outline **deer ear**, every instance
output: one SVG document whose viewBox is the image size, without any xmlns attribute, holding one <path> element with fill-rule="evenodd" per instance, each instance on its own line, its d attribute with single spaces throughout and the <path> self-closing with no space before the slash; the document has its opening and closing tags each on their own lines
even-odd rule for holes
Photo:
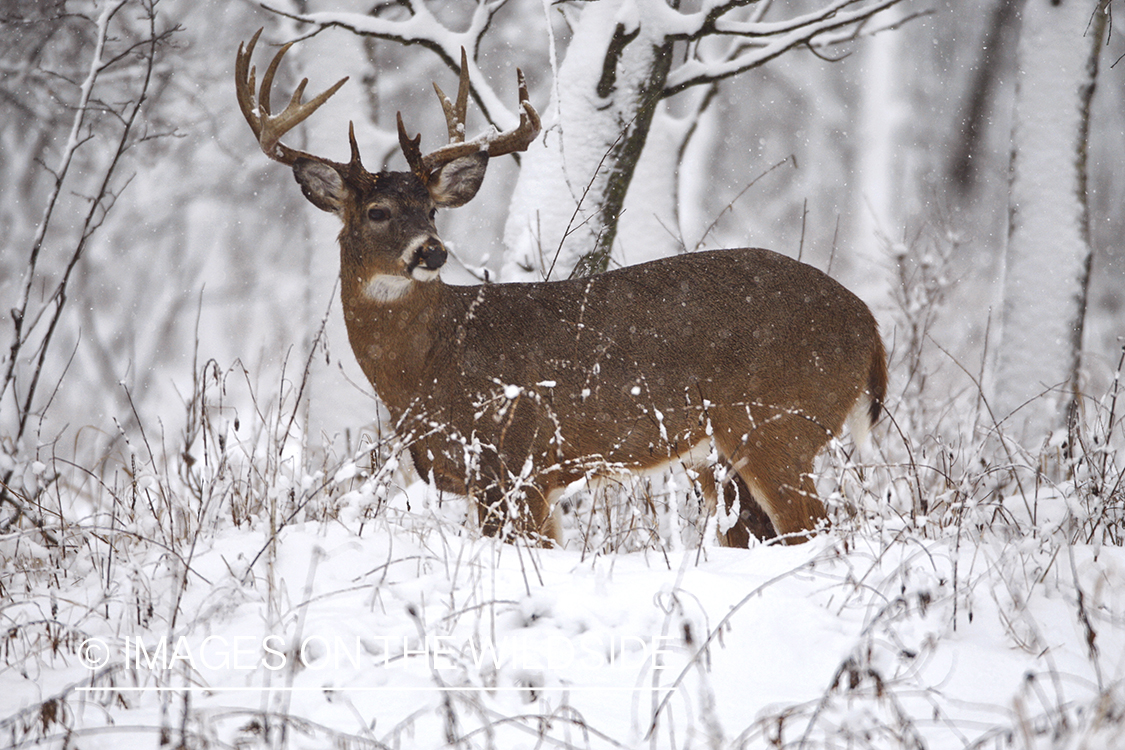
<svg viewBox="0 0 1125 750">
<path fill-rule="evenodd" d="M 482 183 L 489 159 L 487 151 L 482 150 L 446 163 L 431 174 L 428 187 L 431 198 L 437 206 L 444 208 L 452 208 L 460 206 L 471 200 L 477 193 Z"/>
<path fill-rule="evenodd" d="M 292 167 L 295 179 L 300 184 L 302 192 L 308 200 L 323 211 L 340 214 L 347 195 L 347 189 L 339 172 L 329 164 L 311 159 L 301 158 L 293 163 Z"/>
</svg>

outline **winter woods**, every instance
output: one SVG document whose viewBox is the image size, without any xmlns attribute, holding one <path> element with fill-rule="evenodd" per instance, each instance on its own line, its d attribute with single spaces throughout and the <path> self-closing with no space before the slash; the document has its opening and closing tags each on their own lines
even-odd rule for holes
<svg viewBox="0 0 1125 750">
<path fill-rule="evenodd" d="M 1016 58 L 1012 14 L 995 13 L 985 31 L 936 22 L 925 9 L 888 2 L 836 2 L 788 11 L 739 1 L 683 4 L 607 0 L 533 8 L 511 3 L 385 5 L 366 15 L 323 6 L 278 7 L 258 17 L 280 31 L 315 35 L 290 64 L 316 79 L 321 69 L 354 71 L 349 104 L 306 137 L 339 149 L 343 119 L 356 119 L 364 147 L 378 160 L 394 154 L 391 105 L 432 118 L 419 91 L 468 49 L 473 98 L 484 117 L 470 127 L 508 127 L 515 119 L 500 71 L 517 64 L 527 69 L 548 126 L 543 138 L 517 163 L 494 168 L 496 185 L 446 231 L 474 274 L 502 280 L 564 278 L 704 247 L 762 245 L 814 259 L 891 315 L 925 267 L 915 265 L 927 243 L 972 243 L 949 259 L 947 273 L 1000 276 L 1001 256 L 1007 251 L 1005 287 L 972 282 L 961 293 L 945 278 L 948 293 L 974 296 L 978 312 L 943 340 L 967 366 L 980 359 L 997 362 L 995 418 L 1014 428 L 1051 399 L 1070 403 L 1080 383 L 1103 384 L 1114 360 L 1110 318 L 1083 329 L 1082 318 L 1115 306 L 1119 289 L 1096 271 L 1121 267 L 1110 245 L 1098 256 L 1089 292 L 1083 279 L 1095 246 L 1116 227 L 1115 166 L 1099 140 L 1097 107 L 1111 111 L 1119 94 L 1111 80 L 1100 100 L 1091 97 L 1108 5 L 1072 10 L 1069 25 L 1028 15 L 1023 56 Z M 79 363 L 54 398 L 83 410 L 92 402 L 68 395 L 95 387 L 117 406 L 162 409 L 177 389 L 160 366 L 188 367 L 195 334 L 192 307 L 207 331 L 255 326 L 273 343 L 310 342 L 331 288 L 302 289 L 293 279 L 265 279 L 250 236 L 283 259 L 279 268 L 320 270 L 323 239 L 224 200 L 216 221 L 213 200 L 241 182 L 208 192 L 206 175 L 243 168 L 219 152 L 244 154 L 212 58 L 236 36 L 218 29 L 195 41 L 209 22 L 174 4 L 153 6 L 92 4 L 85 24 L 39 5 L 21 22 L 7 22 L 11 123 L 32 117 L 29 128 L 6 127 L 7 202 L 6 306 L 13 313 L 3 370 L 9 451 L 25 432 L 44 378 L 59 383 L 71 350 Z M 77 234 L 69 273 L 61 249 L 39 256 L 51 232 L 55 195 L 92 195 L 99 186 L 70 188 L 66 180 L 84 179 L 99 144 L 90 113 L 105 117 L 96 100 L 97 66 L 78 76 L 97 52 L 98 20 L 103 14 L 129 35 L 107 40 L 111 72 L 141 63 L 144 11 L 166 25 L 158 41 L 183 19 L 186 49 L 151 46 L 151 55 L 167 54 L 152 83 L 131 74 L 101 86 L 135 84 L 107 109 L 128 128 L 121 156 L 147 160 L 117 178 L 140 188 L 120 201 L 95 200 L 88 230 Z M 1091 220 L 1078 202 L 1064 212 L 1062 198 L 1038 197 L 1051 211 L 1021 209 L 1043 168 L 1033 161 L 1064 136 L 1034 136 L 1033 115 L 1068 134 L 1069 177 L 1045 181 L 1072 202 L 1086 189 L 1105 205 L 1105 220 Z M 99 280 L 112 256 L 138 273 L 152 275 L 158 257 L 178 281 L 160 299 L 104 294 L 111 286 L 140 290 L 150 286 Z M 49 70 L 61 39 L 70 38 L 76 117 L 68 122 L 40 110 L 70 93 L 35 71 Z M 228 299 L 267 283 L 304 309 L 307 329 L 295 337 L 265 300 L 230 307 Z M 944 147 L 975 151 L 976 191 L 986 203 L 945 190 Z M 144 204 L 152 174 L 183 171 L 183 212 Z M 71 277 L 88 299 L 70 316 L 26 310 L 38 280 L 58 284 L 51 309 L 66 305 Z M 1035 71 L 1065 69 L 1073 106 L 1045 107 L 1029 97 L 1054 101 Z M 234 351 L 221 336 L 203 335 L 200 354 L 223 361 L 261 354 Z M 263 165 L 247 162 L 279 204 L 300 205 Z M 1012 140 L 1011 243 L 1006 242 L 1006 167 L 1007 141 Z M 122 103 L 133 97 L 153 119 L 139 131 Z M 1085 330 L 1096 339 L 1085 375 L 1076 365 Z M 1072 226 L 1064 243 L 1025 222 L 1035 218 L 1054 227 Z M 883 56 L 868 55 L 864 40 L 898 39 Z M 1032 434 L 1063 426 L 1059 419 L 1035 418 Z M 930 53 L 918 55 L 902 40 L 928 37 Z M 251 13 L 225 9 L 228 19 L 252 25 Z M 221 237 L 236 243 L 225 258 L 212 245 Z M 1058 344 L 1051 353 L 1025 342 L 1038 337 Z M 1061 332 L 1031 333 L 1046 320 L 1057 321 Z M 956 73 L 952 86 L 935 83 L 939 69 Z M 1070 248 L 1072 271 L 1058 267 L 1063 246 Z M 191 101 L 197 113 L 184 125 L 176 120 Z M 149 324 L 139 330 L 129 322 L 140 310 Z M 78 154 L 81 175 L 70 175 L 71 154 Z M 19 80 L 38 100 L 15 94 Z M 980 110 L 988 110 L 992 127 L 979 126 Z M 1047 287 L 1020 279 L 1036 272 Z M 331 35 L 336 49 L 315 51 Z M 105 188 L 117 194 L 112 170 Z M 1030 371 L 1030 361 L 1055 370 Z M 1016 69 L 1025 85 L 1010 86 Z M 981 105 L 981 90 L 996 92 Z"/>
<path fill-rule="evenodd" d="M 281 7 L 257 17 L 280 33 L 317 34 L 291 63 L 302 76 L 326 68 L 354 71 L 350 106 L 334 102 L 336 118 L 305 137 L 339 149 L 343 120 L 356 119 L 364 147 L 378 160 L 394 153 L 391 106 L 432 118 L 420 90 L 469 49 L 473 100 L 484 116 L 470 127 L 507 127 L 515 120 L 501 71 L 517 64 L 527 69 L 549 129 L 522 161 L 497 168 L 491 190 L 463 216 L 449 215 L 451 240 L 469 250 L 463 260 L 474 274 L 502 280 L 560 278 L 704 247 L 758 245 L 778 248 L 828 267 L 887 314 L 903 303 L 903 278 L 919 278 L 924 245 L 959 238 L 948 274 L 999 277 L 1005 251 L 1007 287 L 970 281 L 962 292 L 946 277 L 943 288 L 954 297 L 972 295 L 976 311 L 943 341 L 967 367 L 982 357 L 1000 368 L 989 391 L 1014 431 L 1035 408 L 1083 386 L 1102 387 L 1114 361 L 1113 321 L 1098 314 L 1117 305 L 1118 287 L 1097 270 L 1121 268 L 1112 248 L 1117 171 L 1101 138 L 1096 112 L 1112 112 L 1119 93 L 1112 80 L 1093 98 L 1093 74 L 1110 6 L 1074 10 L 1070 24 L 1042 23 L 1056 38 L 1039 40 L 1032 14 L 1021 65 L 1017 62 L 1013 14 L 992 13 L 986 29 L 936 22 L 929 10 L 885 2 L 836 2 L 787 11 L 758 4 L 715 2 L 682 5 L 608 0 L 539 8 L 499 1 L 452 7 L 423 3 L 379 6 L 371 15 L 343 11 L 330 5 Z M 263 165 L 228 155 L 245 153 L 222 92 L 218 54 L 236 41 L 230 25 L 255 23 L 250 12 L 223 9 L 223 28 L 174 4 L 154 5 L 151 14 L 191 45 L 151 52 L 168 55 L 152 80 L 118 75 L 109 86 L 137 85 L 105 107 L 84 105 L 81 67 L 97 52 L 97 20 L 104 11 L 128 36 L 108 39 L 110 73 L 141 63 L 144 5 L 91 5 L 85 23 L 39 4 L 21 21 L 8 21 L 8 122 L 32 125 L 5 128 L 6 216 L 5 290 L 12 315 L 4 364 L 6 440 L 18 442 L 43 397 L 39 382 L 64 383 L 53 398 L 68 409 L 94 406 L 78 393 L 94 387 L 115 404 L 159 413 L 183 391 L 160 367 L 191 368 L 196 312 L 206 332 L 256 327 L 274 347 L 311 341 L 331 289 L 263 278 L 259 251 L 244 254 L 254 236 L 289 269 L 320 272 L 323 239 L 218 197 L 224 190 L 270 190 L 273 205 L 301 205 Z M 39 260 L 44 239 L 53 239 L 51 173 L 61 197 L 96 194 L 97 182 L 71 189 L 66 180 L 85 179 L 98 146 L 92 114 L 125 118 L 124 159 L 143 157 L 145 167 L 115 174 L 139 195 L 93 203 L 91 231 L 75 237 L 77 263 L 68 275 L 61 249 Z M 1059 222 L 1036 210 L 1019 211 L 1030 180 L 1019 169 L 1050 149 L 1020 144 L 1031 112 L 1070 134 L 1071 178 L 1048 181 L 1072 201 L 1085 184 L 1104 214 L 1087 220 L 1078 204 Z M 1073 107 L 1014 106 L 1016 65 L 1021 79 L 1062 63 L 1051 49 L 1077 50 L 1069 66 Z M 1022 248 L 1047 234 L 1024 225 L 1024 217 L 1072 226 L 1065 247 L 1083 247 L 1065 273 L 1052 261 L 1035 266 L 1069 312 L 1033 284 L 1019 281 L 1022 267 L 1054 253 Z M 130 271 L 151 276 L 158 257 L 178 281 L 158 300 L 136 294 L 150 284 L 121 284 L 108 259 L 123 258 Z M 63 286 L 49 298 L 65 306 L 72 277 L 84 299 L 71 316 L 26 310 L 38 279 Z M 944 150 L 974 153 L 975 196 L 944 189 L 945 175 L 958 187 L 965 169 L 949 165 Z M 148 179 L 172 170 L 186 198 L 146 205 Z M 256 358 L 265 350 L 238 353 L 223 336 L 203 335 L 201 356 Z M 1061 348 L 1051 353 L 1026 345 L 1033 323 L 1050 319 L 1066 331 L 1043 334 Z M 76 119 L 51 116 L 43 108 L 68 96 L 73 85 Z M 152 118 L 139 132 L 121 105 L 138 98 Z M 1006 238 L 1008 141 L 1013 142 L 1011 245 Z M 297 303 L 308 321 L 296 337 L 279 311 Z M 53 83 L 42 75 L 62 53 L 74 72 Z M 282 290 L 282 296 L 249 294 L 251 305 L 229 303 L 263 284 Z M 1093 346 L 1086 371 L 1075 367 L 1085 331 Z M 227 170 L 245 175 L 207 191 L 210 176 Z M 1063 425 L 1058 419 L 1035 419 L 1034 435 Z M 1018 91 L 1055 100 L 1033 79 Z M 1095 258 L 1089 292 L 1081 280 L 1088 258 Z M 867 38 L 891 51 L 881 56 L 868 54 Z M 261 175 L 262 187 L 240 187 L 250 174 Z M 35 345 L 58 336 L 52 355 Z M 224 258 L 213 241 L 236 242 Z M 1056 371 L 1028 371 L 1029 358 Z M 1043 204 L 1062 212 L 1060 199 L 1042 197 Z M 315 51 L 331 35 L 336 49 Z M 82 172 L 68 174 L 74 152 Z M 924 48 L 902 40 L 929 38 Z M 1097 320 L 1082 328 L 1087 309 Z"/>
<path fill-rule="evenodd" d="M 1111 22 L 1121 2 L 820 0 L 782 3 L 711 0 L 407 1 L 280 0 L 263 4 L 177 0 L 16 1 L 0 12 L 0 598 L 8 635 L 0 669 L 1 733 L 15 747 L 117 741 L 112 725 L 154 728 L 154 743 L 221 744 L 394 746 L 511 746 L 510 735 L 565 744 L 581 733 L 595 746 L 933 746 L 1120 736 L 1122 625 L 1122 362 L 1125 184 L 1120 132 L 1125 44 Z M 394 128 L 398 110 L 429 149 L 446 135 L 430 81 L 450 91 L 464 46 L 472 84 L 469 135 L 517 122 L 514 67 L 523 68 L 545 131 L 525 155 L 495 159 L 474 202 L 437 217 L 451 252 L 447 282 L 561 279 L 698 249 L 762 246 L 803 260 L 852 288 L 874 309 L 891 360 L 887 412 L 866 452 L 836 441 L 814 470 L 833 528 L 795 551 L 760 545 L 730 559 L 699 512 L 699 478 L 680 472 L 616 487 L 570 486 L 564 495 L 566 549 L 543 552 L 483 542 L 458 497 L 428 491 L 349 352 L 339 304 L 337 226 L 306 203 L 288 170 L 262 157 L 239 114 L 232 82 L 235 49 L 261 26 L 266 50 L 299 38 L 278 74 L 278 89 L 320 91 L 347 74 L 349 84 L 291 138 L 294 147 L 345 160 L 351 120 L 367 166 L 404 169 Z M 483 643 L 590 633 L 616 660 L 604 680 L 615 689 L 653 685 L 653 696 L 590 699 L 589 674 L 476 660 Z M 210 670 L 199 657 L 203 639 L 245 635 L 315 669 Z M 193 651 L 167 670 L 154 670 L 160 643 Z M 90 637 L 110 645 L 113 659 L 87 663 Z M 389 664 L 408 674 L 371 682 Z M 428 658 L 453 637 L 457 653 Z M 651 668 L 658 651 L 674 675 Z M 345 667 L 321 670 L 331 652 Z M 426 695 L 424 711 L 401 696 Z"/>
</svg>

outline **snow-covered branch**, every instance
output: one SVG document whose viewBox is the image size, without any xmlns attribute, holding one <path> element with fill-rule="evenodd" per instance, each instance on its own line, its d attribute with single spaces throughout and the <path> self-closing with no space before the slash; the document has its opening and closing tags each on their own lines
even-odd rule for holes
<svg viewBox="0 0 1125 750">
<path fill-rule="evenodd" d="M 733 54 L 725 54 L 721 59 L 707 60 L 697 56 L 672 71 L 666 83 L 665 96 L 672 96 L 691 86 L 709 83 L 738 75 L 763 64 L 794 48 L 806 46 L 816 50 L 856 38 L 873 16 L 897 4 L 900 0 L 883 0 L 861 5 L 859 0 L 837 0 L 818 11 L 781 22 L 739 22 L 716 19 L 687 38 L 695 40 L 703 36 L 726 36 L 739 38 Z M 871 34 L 891 27 L 891 22 L 866 29 L 866 33 Z M 900 19 L 894 19 L 893 24 L 901 23 Z"/>
<path fill-rule="evenodd" d="M 437 54 L 450 69 L 460 73 L 461 48 L 467 49 L 471 86 L 470 93 L 485 118 L 500 130 L 510 129 L 518 122 L 520 113 L 505 105 L 482 73 L 476 61 L 481 40 L 491 26 L 494 15 L 506 4 L 508 0 L 494 0 L 478 2 L 468 27 L 462 32 L 449 29 L 437 19 L 424 0 L 418 0 L 409 5 L 410 16 L 400 21 L 358 13 L 339 12 L 293 13 L 263 4 L 267 10 L 315 27 L 320 30 L 336 27 L 345 29 L 357 35 L 393 41 L 403 45 L 419 45 Z"/>
</svg>

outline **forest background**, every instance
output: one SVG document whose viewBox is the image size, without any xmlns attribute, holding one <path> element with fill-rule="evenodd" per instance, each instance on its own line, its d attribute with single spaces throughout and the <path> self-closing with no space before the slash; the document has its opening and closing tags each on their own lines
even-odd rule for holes
<svg viewBox="0 0 1125 750">
<path fill-rule="evenodd" d="M 307 37 L 288 54 L 277 85 L 287 91 L 306 75 L 313 93 L 347 74 L 352 80 L 293 138 L 295 147 L 343 160 L 348 122 L 354 120 L 366 163 L 402 168 L 393 127 L 396 110 L 433 146 L 444 127 L 428 82 L 452 88 L 449 47 L 468 41 L 483 105 L 499 127 L 511 125 L 518 65 L 547 124 L 581 133 L 581 116 L 567 123 L 565 62 L 631 42 L 654 25 L 632 2 L 279 2 L 270 9 L 251 2 L 16 2 L 0 11 L 0 324 L 5 340 L 0 418 L 0 475 L 4 480 L 4 605 L 10 630 L 6 669 L 18 692 L 1 726 L 19 741 L 51 742 L 91 721 L 69 703 L 78 678 L 79 635 L 120 630 L 124 613 L 72 596 L 71 612 L 98 613 L 99 627 L 79 627 L 53 604 L 62 591 L 92 592 L 131 611 L 146 609 L 113 581 L 176 580 L 176 587 L 148 586 L 161 626 L 146 622 L 145 633 L 199 633 L 176 619 L 189 589 L 185 549 L 240 547 L 233 530 L 265 540 L 265 560 L 278 560 L 277 540 L 292 520 L 344 523 L 360 539 L 366 524 L 425 549 L 424 533 L 401 519 L 424 508 L 422 525 L 461 535 L 458 519 L 398 463 L 377 402 L 351 356 L 338 307 L 336 221 L 307 205 L 288 172 L 260 153 L 233 99 L 234 51 L 261 26 L 269 43 Z M 614 266 L 701 248 L 760 246 L 786 253 L 830 272 L 874 308 L 891 355 L 890 415 L 864 459 L 841 450 L 826 459 L 845 547 L 859 537 L 884 551 L 905 537 L 958 550 L 964 529 L 1004 525 L 1002 551 L 1051 517 L 1035 559 L 1069 549 L 1100 572 L 1101 544 L 1120 545 L 1123 509 L 1118 395 L 1125 317 L 1125 45 L 1111 24 L 1113 4 L 1089 3 L 1091 44 L 1100 63 L 1081 146 L 1090 267 L 1083 305 L 1078 423 L 1028 431 L 990 404 L 1003 400 L 997 353 L 1003 336 L 1033 352 L 1046 345 L 1046 329 L 1001 330 L 1016 145 L 1021 4 L 1007 0 L 903 3 L 681 4 L 678 15 L 728 5 L 747 24 L 856 14 L 855 21 L 797 43 L 755 65 L 661 98 L 603 263 Z M 594 220 L 555 200 L 550 187 L 523 176 L 532 159 L 493 162 L 483 189 L 469 207 L 443 213 L 438 225 L 456 255 L 444 274 L 449 283 L 534 278 L 579 266 L 605 236 Z M 690 491 L 670 479 L 656 549 L 682 552 Z M 651 546 L 606 530 L 636 517 L 626 504 L 604 511 L 600 533 L 580 535 L 582 550 L 627 554 Z M 673 43 L 669 87 L 697 60 L 754 53 L 754 44 Z M 1120 672 L 1089 658 L 1099 675 L 1086 707 L 1109 695 L 1120 719 Z M 166 698 L 129 705 L 162 733 L 175 723 Z M 1076 622 L 1086 617 L 1081 574 L 1059 586 Z M 1014 497 L 1026 507 L 1057 499 L 1062 515 L 1001 512 Z M 37 669 L 55 675 L 54 688 L 33 695 L 17 684 Z M 1119 644 L 1124 624 L 1119 602 L 1104 605 L 1109 642 Z M 611 195 L 594 170 L 567 189 Z M 358 35 L 363 25 L 345 13 L 387 22 L 396 32 Z M 958 603 L 956 564 L 943 580 L 956 628 Z M 262 598 L 271 626 L 292 621 L 275 612 L 273 583 Z M 1057 384 L 1037 384 L 1034 398 L 1071 395 Z M 1014 708 L 978 735 L 1022 722 Z M 627 117 L 598 158 L 628 140 Z M 1061 697 L 1043 715 L 1067 717 L 1075 708 Z M 167 572 L 157 547 L 177 551 Z M 198 737 L 225 737 L 223 730 L 195 728 Z M 1032 250 L 1050 268 L 1052 248 Z M 60 583 L 75 554 L 85 561 Z M 414 18 L 414 45 L 400 25 Z M 1052 62 L 1051 48 L 1025 59 Z M 795 712 L 815 727 L 822 714 Z M 611 132 L 591 118 L 588 133 Z M 478 112 L 470 133 L 487 126 Z"/>
</svg>

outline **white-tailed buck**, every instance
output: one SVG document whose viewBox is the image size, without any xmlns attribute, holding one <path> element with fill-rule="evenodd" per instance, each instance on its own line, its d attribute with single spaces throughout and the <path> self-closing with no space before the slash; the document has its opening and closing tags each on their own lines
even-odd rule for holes
<svg viewBox="0 0 1125 750">
<path fill-rule="evenodd" d="M 710 507 L 722 499 L 728 511 L 719 526 L 722 542 L 745 547 L 751 533 L 800 540 L 826 516 L 810 476 L 815 455 L 850 417 L 858 441 L 879 416 L 886 385 L 885 353 L 874 318 L 864 303 L 820 270 L 761 248 L 689 253 L 584 278 L 550 282 L 450 286 L 438 275 L 447 255 L 434 223 L 436 209 L 458 207 L 475 197 L 490 157 L 526 150 L 541 128 L 519 73 L 520 123 L 515 130 L 464 140 L 469 79 L 463 52 L 459 92 L 454 103 L 438 92 L 448 123 L 449 143 L 424 156 L 398 119 L 399 140 L 410 171 L 370 173 L 362 166 L 353 131 L 350 162 L 338 163 L 283 146 L 279 139 L 327 100 L 346 80 L 302 104 L 303 80 L 283 112 L 272 114 L 269 89 L 287 45 L 272 59 L 255 99 L 255 74 L 249 63 L 260 30 L 236 58 L 238 104 L 267 156 L 290 166 L 308 201 L 341 219 L 341 297 L 350 342 L 359 364 L 392 416 L 419 473 L 444 490 L 472 498 L 485 534 L 520 534 L 547 542 L 560 539 L 555 502 L 571 483 L 627 471 L 658 470 L 675 461 L 698 471 Z"/>
</svg>

